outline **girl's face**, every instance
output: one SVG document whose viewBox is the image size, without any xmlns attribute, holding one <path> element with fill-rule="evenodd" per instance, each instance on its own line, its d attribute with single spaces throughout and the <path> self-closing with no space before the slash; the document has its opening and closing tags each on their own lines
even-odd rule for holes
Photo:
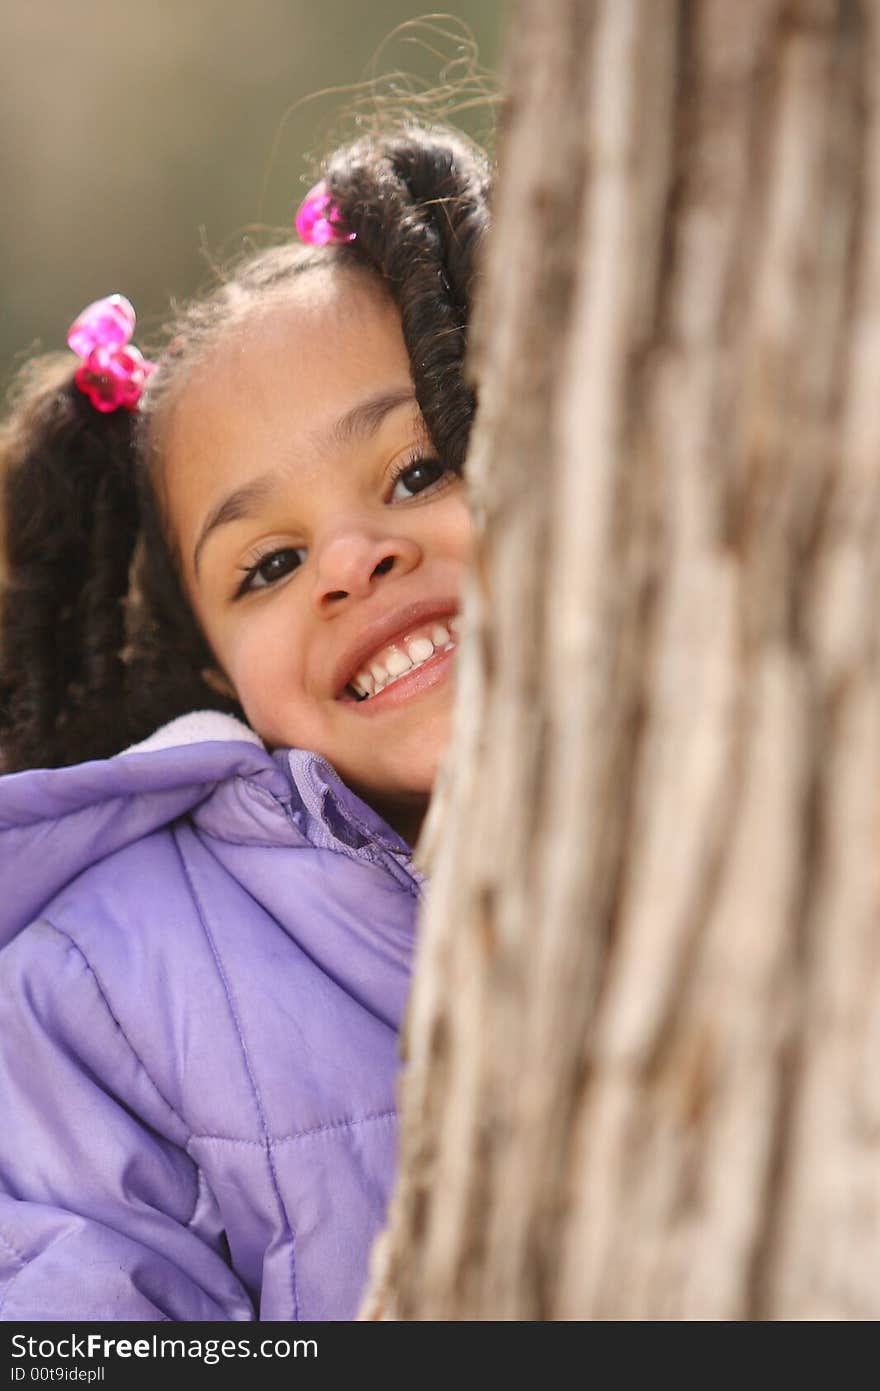
<svg viewBox="0 0 880 1391">
<path fill-rule="evenodd" d="M 256 309 L 184 383 L 165 432 L 164 497 L 188 596 L 225 680 L 268 747 L 296 746 L 323 754 L 350 785 L 410 838 L 418 826 L 450 730 L 454 630 L 472 527 L 461 481 L 438 463 L 417 407 L 397 309 L 361 274 L 315 271 L 305 274 L 282 303 Z"/>
</svg>

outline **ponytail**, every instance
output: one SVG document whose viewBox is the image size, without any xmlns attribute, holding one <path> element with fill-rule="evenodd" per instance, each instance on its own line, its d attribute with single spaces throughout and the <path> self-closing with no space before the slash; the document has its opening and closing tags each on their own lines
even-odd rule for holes
<svg viewBox="0 0 880 1391">
<path fill-rule="evenodd" d="M 123 691 L 124 608 L 130 562 L 138 528 L 133 451 L 133 415 L 127 409 L 101 415 L 75 386 L 69 356 L 33 363 L 20 387 L 18 403 L 0 441 L 0 477 L 2 481 L 3 588 L 0 606 L 0 753 L 3 771 L 63 764 L 116 752 L 129 742 Z"/>
<path fill-rule="evenodd" d="M 367 138 L 337 152 L 328 163 L 324 177 L 342 222 L 357 235 L 337 255 L 363 261 L 383 278 L 400 311 L 405 342 L 412 366 L 417 400 L 429 431 L 445 463 L 457 472 L 462 470 L 475 399 L 462 370 L 479 247 L 488 224 L 489 164 L 484 153 L 447 130 L 409 126 L 380 140 Z"/>
</svg>

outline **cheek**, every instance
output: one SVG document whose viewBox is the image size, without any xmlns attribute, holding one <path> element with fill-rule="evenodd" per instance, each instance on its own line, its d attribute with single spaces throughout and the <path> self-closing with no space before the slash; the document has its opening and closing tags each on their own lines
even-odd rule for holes
<svg viewBox="0 0 880 1391">
<path fill-rule="evenodd" d="M 448 518 L 445 530 L 445 546 L 455 559 L 465 562 L 470 558 L 473 542 L 473 524 L 470 511 L 463 498 L 457 498 Z"/>
<path fill-rule="evenodd" d="M 305 700 L 304 677 L 299 645 L 291 632 L 278 633 L 270 622 L 251 621 L 230 643 L 227 649 L 227 672 L 235 687 L 248 719 L 259 732 L 271 726 L 273 717 Z"/>
</svg>

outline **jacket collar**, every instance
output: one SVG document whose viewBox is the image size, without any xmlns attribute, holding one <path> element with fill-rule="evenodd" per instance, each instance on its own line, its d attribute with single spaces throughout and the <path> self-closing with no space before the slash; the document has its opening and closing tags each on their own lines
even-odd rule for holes
<svg viewBox="0 0 880 1391">
<path fill-rule="evenodd" d="M 169 748 L 212 741 L 244 741 L 264 747 L 263 742 L 257 733 L 244 723 L 231 715 L 220 711 L 208 709 L 186 713 L 162 726 L 147 738 L 124 750 L 124 754 L 151 752 Z"/>
<path fill-rule="evenodd" d="M 293 823 L 311 844 L 361 858 L 383 861 L 391 871 L 402 870 L 406 880 L 420 886 L 425 879 L 412 865 L 411 848 L 374 809 L 355 794 L 343 781 L 325 758 L 309 751 L 291 748 L 275 751 L 270 757 L 290 781 L 294 795 L 286 810 Z M 125 751 L 125 755 L 147 753 L 209 742 L 245 742 L 266 748 L 254 730 L 233 716 L 216 710 L 200 710 L 181 715 Z M 198 810 L 197 819 L 204 827 L 217 833 L 219 807 L 208 802 Z M 261 782 L 258 795 L 265 797 L 266 789 Z"/>
</svg>

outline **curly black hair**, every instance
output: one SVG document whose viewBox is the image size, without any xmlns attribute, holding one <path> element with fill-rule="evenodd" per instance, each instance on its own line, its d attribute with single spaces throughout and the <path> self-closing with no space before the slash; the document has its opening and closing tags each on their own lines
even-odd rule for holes
<svg viewBox="0 0 880 1391">
<path fill-rule="evenodd" d="M 381 136 L 367 136 L 334 152 L 321 171 L 344 224 L 356 234 L 354 241 L 315 249 L 284 244 L 243 262 L 221 287 L 177 318 L 139 413 L 99 414 L 73 383 L 75 364 L 69 356 L 33 364 L 26 373 L 0 443 L 3 483 L 3 574 L 0 601 L 0 743 L 3 771 L 58 766 L 113 755 L 181 713 L 210 707 L 243 716 L 239 706 L 209 679 L 215 661 L 185 597 L 161 502 L 163 409 L 183 375 L 256 303 L 319 265 L 359 268 L 379 277 L 399 309 L 418 404 L 439 457 L 456 472 L 462 471 L 475 401 L 463 369 L 467 331 L 480 247 L 488 221 L 490 166 L 484 152 L 451 130 L 408 124 Z"/>
</svg>

